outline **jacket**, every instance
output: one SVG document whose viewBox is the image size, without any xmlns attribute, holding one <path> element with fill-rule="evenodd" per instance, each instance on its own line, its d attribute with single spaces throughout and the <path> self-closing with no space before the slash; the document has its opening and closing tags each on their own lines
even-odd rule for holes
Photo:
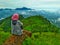
<svg viewBox="0 0 60 45">
<path fill-rule="evenodd" d="M 14 24 L 13 26 L 12 21 L 11 22 L 11 29 L 12 27 L 11 33 L 15 35 L 22 35 L 23 31 L 22 33 L 23 29 L 22 30 L 23 23 L 18 20 L 15 26 Z"/>
</svg>

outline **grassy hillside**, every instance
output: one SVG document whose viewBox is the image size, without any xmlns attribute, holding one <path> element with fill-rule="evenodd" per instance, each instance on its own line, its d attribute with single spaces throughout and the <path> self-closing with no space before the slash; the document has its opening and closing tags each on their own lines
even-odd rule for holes
<svg viewBox="0 0 60 45">
<path fill-rule="evenodd" d="M 30 38 L 28 37 L 24 40 L 23 45 L 60 45 L 59 41 L 60 42 L 60 34 L 59 33 L 60 32 L 60 28 L 57 27 L 49 22 L 47 19 L 41 16 L 32 16 L 33 17 L 23 18 L 23 17 L 21 17 L 21 20 L 23 22 L 24 25 L 23 26 L 24 27 L 24 30 L 27 30 L 32 32 L 32 37 Z M 6 19 L 2 20 L 2 22 L 0 22 L 0 32 L 5 31 L 4 34 L 2 33 L 2 34 L 0 34 L 1 36 L 5 38 L 0 38 L 0 39 L 3 39 L 0 42 L 2 42 L 0 44 L 2 44 L 5 41 L 5 39 L 7 39 L 10 36 L 10 30 L 11 30 L 11 22 L 10 22 L 11 21 L 11 17 L 7 18 Z M 5 33 L 7 36 L 5 36 Z M 6 33 L 8 33 L 7 35 Z M 2 34 L 3 34 L 3 35 Z M 9 36 L 8 35 L 9 35 Z"/>
<path fill-rule="evenodd" d="M 49 22 L 46 18 L 39 16 L 33 16 L 28 18 L 22 20 L 22 21 L 24 24 L 24 29 L 32 32 L 32 37 L 30 39 L 29 37 L 25 39 L 25 42 L 24 40 L 23 45 L 60 45 L 59 41 L 60 43 L 60 34 L 57 34 L 60 32 L 60 28 L 58 28 L 54 25 Z"/>
<path fill-rule="evenodd" d="M 50 32 L 42 32 L 41 35 L 38 31 L 37 33 L 33 33 L 31 38 L 28 37 L 28 39 L 27 37 L 23 43 L 23 45 L 60 45 L 60 34 L 56 33 L 57 34 Z"/>
<path fill-rule="evenodd" d="M 6 39 L 10 37 L 8 36 L 12 35 L 8 32 L 0 31 L 0 45 L 4 44 L 2 43 L 5 42 Z"/>
<path fill-rule="evenodd" d="M 0 31 L 10 32 L 11 28 L 11 17 L 9 17 L 5 19 L 0 22 Z M 22 20 L 23 18 L 24 17 L 20 15 L 20 18 L 18 19 Z"/>
<path fill-rule="evenodd" d="M 22 20 L 23 24 L 24 24 L 24 28 L 25 30 L 29 30 L 33 32 L 59 32 L 60 30 L 60 28 L 58 28 L 54 25 L 50 23 L 47 19 L 41 16 L 31 16 L 33 17 L 29 17 L 27 18 Z"/>
</svg>

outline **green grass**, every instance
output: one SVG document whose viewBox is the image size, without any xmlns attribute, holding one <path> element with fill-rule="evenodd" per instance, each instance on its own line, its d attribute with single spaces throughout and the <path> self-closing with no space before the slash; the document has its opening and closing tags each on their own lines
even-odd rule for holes
<svg viewBox="0 0 60 45">
<path fill-rule="evenodd" d="M 0 45 L 2 45 L 3 44 L 5 40 L 9 38 L 10 34 L 9 32 L 0 31 Z"/>
<path fill-rule="evenodd" d="M 47 19 L 40 16 L 33 16 L 28 18 L 22 20 L 22 21 L 24 25 L 24 29 L 27 30 L 28 30 L 34 33 L 35 32 L 57 32 L 55 33 L 60 32 L 60 28 L 57 27 L 49 22 Z"/>
<path fill-rule="evenodd" d="M 32 32 L 32 37 L 30 38 L 28 37 L 24 40 L 23 45 L 60 45 L 60 28 L 59 28 L 52 24 L 45 18 L 41 16 L 34 16 L 26 18 L 21 17 L 21 21 L 22 21 L 24 25 L 23 24 L 24 30 L 27 30 Z M 0 45 L 2 45 L 7 38 L 9 38 L 10 34 L 11 26 L 11 19 L 9 19 L 12 17 L 7 18 L 1 21 L 3 22 L 0 22 L 0 33 L 1 31 L 0 36 Z"/>
<path fill-rule="evenodd" d="M 26 38 L 24 42 L 23 41 L 23 45 L 60 45 L 60 34 L 56 34 L 51 32 L 42 32 L 41 35 L 38 31 L 37 33 L 33 33 L 31 38 Z"/>
</svg>

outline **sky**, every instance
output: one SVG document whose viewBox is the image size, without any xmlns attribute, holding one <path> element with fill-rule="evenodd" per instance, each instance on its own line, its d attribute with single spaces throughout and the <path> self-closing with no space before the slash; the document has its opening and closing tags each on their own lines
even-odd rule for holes
<svg viewBox="0 0 60 45">
<path fill-rule="evenodd" d="M 14 8 L 12 9 L 17 8 L 26 7 L 36 9 L 60 9 L 60 0 L 0 0 L 0 8 Z"/>
</svg>

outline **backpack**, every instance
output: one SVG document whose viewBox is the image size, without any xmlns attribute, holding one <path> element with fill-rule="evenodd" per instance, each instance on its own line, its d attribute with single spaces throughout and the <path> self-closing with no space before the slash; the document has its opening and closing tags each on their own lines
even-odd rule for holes
<svg viewBox="0 0 60 45">
<path fill-rule="evenodd" d="M 14 25 L 16 25 L 17 21 L 18 20 L 13 20 L 12 23 Z"/>
</svg>

